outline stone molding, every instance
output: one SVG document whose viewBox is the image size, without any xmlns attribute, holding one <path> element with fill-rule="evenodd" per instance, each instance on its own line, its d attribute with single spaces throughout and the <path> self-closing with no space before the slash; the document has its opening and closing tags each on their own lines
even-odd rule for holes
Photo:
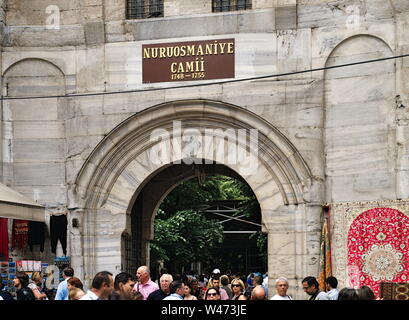
<svg viewBox="0 0 409 320">
<path fill-rule="evenodd" d="M 165 128 L 171 126 L 173 120 L 182 120 L 194 124 L 194 120 L 200 117 L 199 126 L 203 126 L 205 120 L 209 121 L 208 125 L 217 123 L 220 128 L 258 128 L 261 145 L 260 152 L 264 163 L 271 168 L 276 166 L 276 173 L 284 204 L 297 204 L 302 198 L 302 193 L 300 189 L 300 183 L 311 177 L 310 170 L 301 155 L 287 138 L 277 129 L 258 116 L 242 108 L 221 102 L 200 100 L 186 100 L 165 103 L 152 107 L 134 115 L 112 130 L 97 146 L 84 164 L 79 173 L 76 182 L 76 192 L 79 196 L 79 200 L 89 199 L 90 192 L 99 195 L 93 205 L 87 200 L 84 207 L 88 208 L 98 206 L 105 202 L 111 189 L 126 167 L 144 151 L 149 147 L 147 139 L 154 128 Z M 109 186 L 96 191 L 95 186 L 102 186 L 97 182 L 105 180 L 104 186 Z"/>
<path fill-rule="evenodd" d="M 108 257 L 97 253 L 97 245 L 109 238 L 110 247 L 120 248 L 120 235 L 126 228 L 126 216 L 130 213 L 137 195 L 147 180 L 166 166 L 155 165 L 149 162 L 149 151 L 155 144 L 149 141 L 149 134 L 156 128 L 170 128 L 173 120 L 182 120 L 184 127 L 249 129 L 257 128 L 259 133 L 259 167 L 256 174 L 249 176 L 246 180 L 258 198 L 262 213 L 262 219 L 267 228 L 274 226 L 274 210 L 284 205 L 296 205 L 305 202 L 303 194 L 309 191 L 313 179 L 309 167 L 298 151 L 280 131 L 260 117 L 240 107 L 216 101 L 200 100 L 185 100 L 161 104 L 142 111 L 129 118 L 112 130 L 96 147 L 82 167 L 77 178 L 74 192 L 80 207 L 84 210 L 83 243 L 85 274 L 89 276 L 96 273 L 98 266 L 119 266 L 121 255 Z M 100 226 L 106 227 L 111 220 L 110 229 L 102 235 Z M 236 166 L 227 166 L 237 172 Z M 217 160 L 207 156 L 207 160 Z"/>
</svg>

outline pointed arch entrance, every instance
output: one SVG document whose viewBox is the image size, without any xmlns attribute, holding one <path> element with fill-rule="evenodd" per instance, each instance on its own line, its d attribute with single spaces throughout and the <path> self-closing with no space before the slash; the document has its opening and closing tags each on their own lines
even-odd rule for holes
<svg viewBox="0 0 409 320">
<path fill-rule="evenodd" d="M 119 272 L 121 268 L 121 236 L 129 227 L 129 219 L 136 199 L 142 189 L 150 179 L 173 164 L 182 162 L 184 153 L 171 157 L 167 157 L 169 145 L 175 151 L 175 145 L 183 146 L 182 135 L 186 129 L 193 129 L 196 135 L 210 136 L 215 139 L 214 148 L 203 151 L 203 158 L 212 163 L 222 163 L 231 170 L 241 175 L 252 189 L 256 196 L 261 208 L 263 231 L 267 232 L 269 245 L 268 266 L 272 278 L 276 273 L 285 272 L 289 279 L 295 281 L 305 272 L 299 268 L 306 265 L 305 233 L 302 226 L 304 222 L 302 217 L 310 210 L 305 203 L 314 201 L 311 197 L 312 177 L 310 169 L 294 145 L 276 128 L 259 116 L 243 108 L 222 102 L 205 100 L 186 100 L 166 103 L 149 108 L 134 115 L 112 130 L 93 151 L 78 174 L 74 191 L 83 212 L 84 221 L 81 236 L 82 248 L 77 250 L 83 256 L 84 278 L 88 282 L 96 272 L 103 269 Z M 243 170 L 243 163 L 231 161 L 229 155 L 231 151 L 222 144 L 231 137 L 238 153 L 252 156 L 245 161 L 248 169 L 249 161 L 257 163 L 257 170 Z M 257 129 L 256 145 L 248 143 L 249 139 L 241 140 L 234 134 L 242 130 L 247 132 Z M 152 221 L 147 220 L 147 230 L 152 227 Z M 219 150 L 224 150 L 223 157 L 219 156 Z M 174 130 L 176 120 L 180 126 Z M 189 159 L 197 158 L 193 152 Z M 295 245 L 298 240 L 302 245 Z"/>
</svg>

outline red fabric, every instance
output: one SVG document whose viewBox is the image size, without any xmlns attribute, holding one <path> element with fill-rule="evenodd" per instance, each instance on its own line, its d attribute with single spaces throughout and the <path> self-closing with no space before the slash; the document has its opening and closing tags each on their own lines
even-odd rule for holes
<svg viewBox="0 0 409 320">
<path fill-rule="evenodd" d="M 27 245 L 28 239 L 29 222 L 26 220 L 13 220 L 12 237 L 12 248 L 15 248 L 22 249 Z"/>
<path fill-rule="evenodd" d="M 9 246 L 8 235 L 8 219 L 6 218 L 0 218 L 0 256 L 4 256 L 5 257 L 5 261 L 8 261 L 9 253 L 8 244 Z"/>
<path fill-rule="evenodd" d="M 380 282 L 390 281 L 393 282 L 405 282 L 409 281 L 409 217 L 405 215 L 397 210 L 389 208 L 375 208 L 364 212 L 357 217 L 353 222 L 348 233 L 348 266 L 349 286 L 357 287 L 365 285 L 371 287 L 375 294 L 379 296 Z"/>
</svg>

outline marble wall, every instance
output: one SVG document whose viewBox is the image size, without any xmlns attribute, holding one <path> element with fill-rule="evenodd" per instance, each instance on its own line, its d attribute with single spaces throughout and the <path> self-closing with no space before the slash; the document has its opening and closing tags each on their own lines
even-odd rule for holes
<svg viewBox="0 0 409 320">
<path fill-rule="evenodd" d="M 125 20 L 125 1 L 112 0 L 74 1 L 31 1 L 9 0 L 0 2 L 0 27 L 2 38 L 1 68 L 3 101 L 1 122 L 2 160 L 1 181 L 47 206 L 48 214 L 65 212 L 80 220 L 80 229 L 69 227 L 70 251 L 76 271 L 87 279 L 91 277 L 89 267 L 117 272 L 121 257 L 119 236 L 126 221 L 126 209 L 118 220 L 115 212 L 103 208 L 91 195 L 108 198 L 113 187 L 99 179 L 98 173 L 108 168 L 120 177 L 121 167 L 110 167 L 106 157 L 121 141 L 118 132 L 127 132 L 127 120 L 150 107 L 178 100 L 198 99 L 220 101 L 240 107 L 266 121 L 286 139 L 309 172 L 308 179 L 300 184 L 296 177 L 300 172 L 288 173 L 288 182 L 282 185 L 297 185 L 294 198 L 277 195 L 270 203 L 270 213 L 262 216 L 265 230 L 269 232 L 269 261 L 271 281 L 277 276 L 289 274 L 294 297 L 305 298 L 299 283 L 304 276 L 318 274 L 319 240 L 323 204 L 345 201 L 395 200 L 408 197 L 408 152 L 409 58 L 303 73 L 312 68 L 334 67 L 341 64 L 408 53 L 409 39 L 406 30 L 409 24 L 409 6 L 405 0 L 338 0 L 329 2 L 321 0 L 253 0 L 253 10 L 213 14 L 201 1 L 165 1 L 165 17 L 136 20 Z M 280 77 L 221 84 L 211 80 L 212 85 L 173 89 L 174 83 L 142 84 L 141 47 L 146 44 L 216 39 L 234 38 L 236 43 L 236 80 L 290 72 L 300 72 Z M 128 90 L 137 90 L 132 92 L 108 95 L 90 95 L 86 94 Z M 7 99 L 14 96 L 57 96 L 37 99 Z M 246 116 L 242 120 L 250 127 L 260 124 Z M 159 109 L 152 119 L 170 116 Z M 269 150 L 282 150 L 282 145 L 270 145 Z M 184 82 L 177 85 L 199 84 L 201 82 Z M 80 184 L 81 177 L 87 177 L 87 184 Z M 141 89 L 155 89 L 155 91 L 136 91 Z M 278 164 L 271 161 L 270 168 Z"/>
</svg>

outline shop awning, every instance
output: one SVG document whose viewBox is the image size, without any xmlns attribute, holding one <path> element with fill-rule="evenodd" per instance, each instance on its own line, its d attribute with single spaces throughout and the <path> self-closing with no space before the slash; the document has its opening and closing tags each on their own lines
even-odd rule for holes
<svg viewBox="0 0 409 320">
<path fill-rule="evenodd" d="M 34 201 L 5 185 L 0 183 L 0 217 L 15 219 L 18 219 L 34 221 L 45 222 L 45 208 Z"/>
</svg>

